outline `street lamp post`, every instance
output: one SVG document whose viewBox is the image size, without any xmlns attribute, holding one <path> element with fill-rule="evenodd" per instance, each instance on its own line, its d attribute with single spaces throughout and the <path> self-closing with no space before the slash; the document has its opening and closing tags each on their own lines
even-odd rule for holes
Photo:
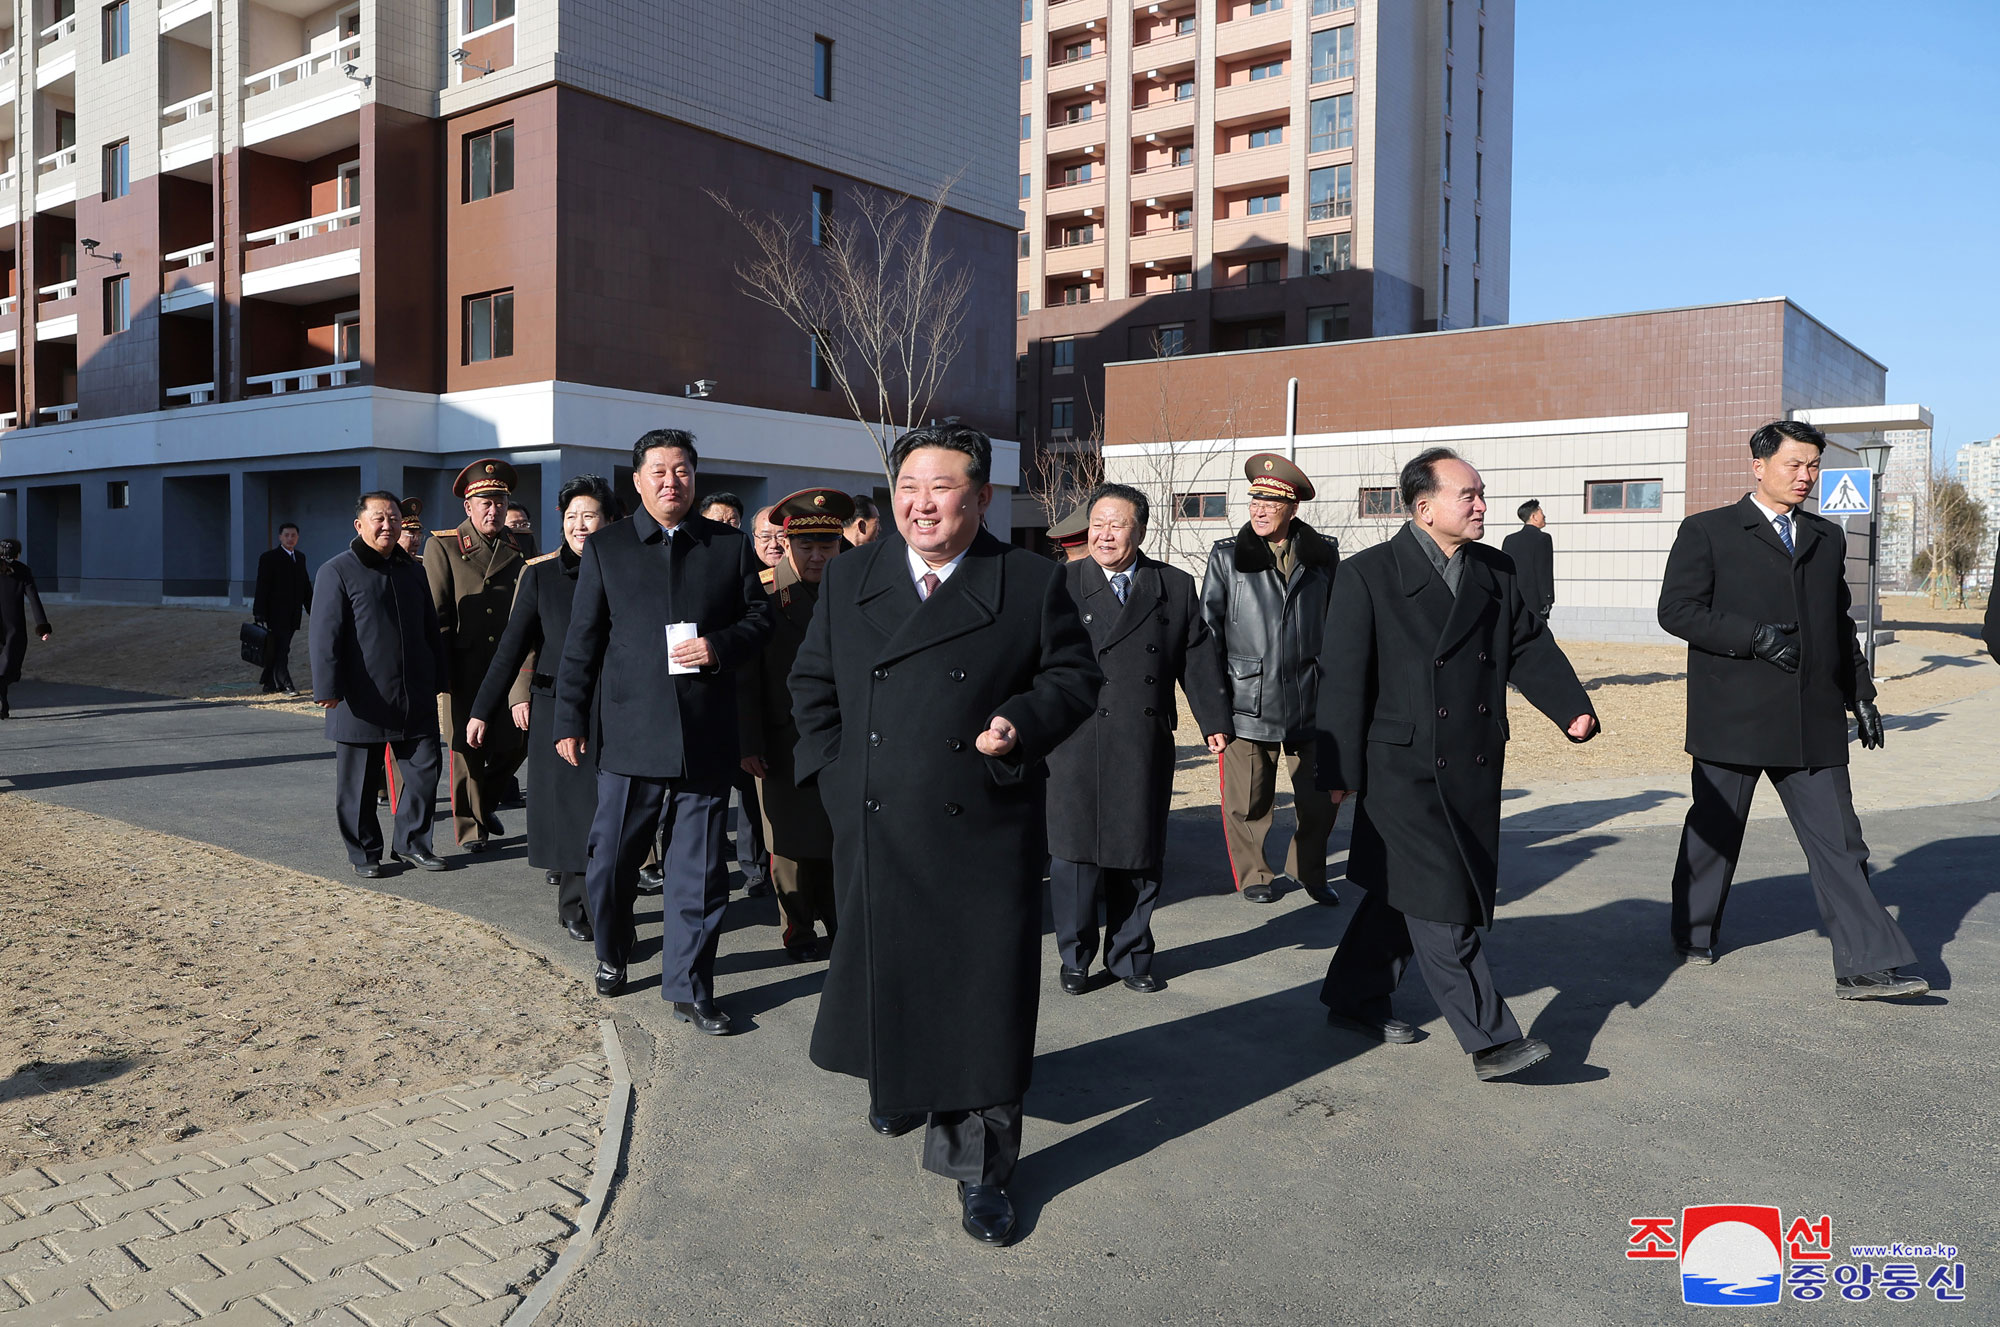
<svg viewBox="0 0 2000 1327">
<path fill-rule="evenodd" d="M 1890 444 L 1880 441 L 1861 445 L 1855 449 L 1872 476 L 1868 539 L 1868 597 L 1865 656 L 1871 677 L 1875 671 L 1878 612 L 1878 559 L 1880 512 L 1883 500 L 1883 480 L 1892 448 Z"/>
</svg>

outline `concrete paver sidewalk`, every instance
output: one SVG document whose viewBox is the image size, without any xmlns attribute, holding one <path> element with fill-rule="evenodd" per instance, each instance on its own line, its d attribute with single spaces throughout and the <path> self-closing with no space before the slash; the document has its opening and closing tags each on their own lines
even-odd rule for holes
<svg viewBox="0 0 2000 1327">
<path fill-rule="evenodd" d="M 113 1157 L 20 1171 L 0 1179 L 0 1321 L 12 1327 L 71 1322 L 160 1325 L 199 1321 L 276 1325 L 290 1323 L 481 1327 L 502 1322 L 570 1239 L 591 1178 L 610 1079 L 605 1059 L 585 1056 L 533 1081 L 482 1078 L 406 1098 L 327 1109 L 305 1119 L 262 1122 Z"/>
</svg>

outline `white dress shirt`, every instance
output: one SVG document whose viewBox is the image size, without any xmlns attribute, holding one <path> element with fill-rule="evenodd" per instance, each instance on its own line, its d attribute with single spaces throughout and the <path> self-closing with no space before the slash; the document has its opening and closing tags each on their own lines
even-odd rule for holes
<svg viewBox="0 0 2000 1327">
<path fill-rule="evenodd" d="M 1795 557 L 1798 537 L 1797 509 L 1790 513 L 1781 513 L 1762 502 L 1754 491 L 1748 495 L 1761 512 L 1763 512 L 1774 533 L 1779 535 L 1781 542 L 1789 542 L 1793 548 Z M 1789 526 L 1790 540 L 1786 540 L 1785 533 L 1779 529 L 1781 519 Z"/>
</svg>

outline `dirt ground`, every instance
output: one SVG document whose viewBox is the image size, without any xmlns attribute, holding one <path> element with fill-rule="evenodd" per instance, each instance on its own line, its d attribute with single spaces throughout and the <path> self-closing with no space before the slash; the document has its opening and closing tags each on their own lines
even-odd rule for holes
<svg viewBox="0 0 2000 1327">
<path fill-rule="evenodd" d="M 184 606 L 137 606 L 54 603 L 47 605 L 53 631 L 48 643 L 31 638 L 23 664 L 23 678 L 181 697 L 249 700 L 255 704 L 313 713 L 304 627 L 293 640 L 291 659 L 294 679 L 308 695 L 297 700 L 262 696 L 258 683 L 258 670 L 240 659 L 238 630 L 250 617 L 248 610 Z"/>
<path fill-rule="evenodd" d="M 477 1074 L 535 1074 L 597 1048 L 596 1009 L 583 984 L 484 925 L 426 905 L 390 898 L 121 823 L 0 793 L 0 984 L 11 996 L 0 1036 L 0 1175 L 29 1164 L 87 1159 L 259 1119 L 297 1117 L 331 1101 L 410 1094 Z"/>
</svg>

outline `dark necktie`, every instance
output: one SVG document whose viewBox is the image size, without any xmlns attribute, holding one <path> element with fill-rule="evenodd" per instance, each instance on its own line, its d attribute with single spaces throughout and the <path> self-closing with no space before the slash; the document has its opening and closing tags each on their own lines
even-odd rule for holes
<svg viewBox="0 0 2000 1327">
<path fill-rule="evenodd" d="M 1110 584 L 1121 605 L 1126 602 L 1131 578 L 1129 572 L 1119 572 L 1110 577 Z"/>
<path fill-rule="evenodd" d="M 1792 532 L 1792 518 L 1788 515 L 1779 515 L 1773 519 L 1779 536 L 1789 554 L 1795 554 L 1795 547 Z"/>
<path fill-rule="evenodd" d="M 923 599 L 927 601 L 936 591 L 941 583 L 940 577 L 935 572 L 926 572 L 921 579 Z"/>
</svg>

